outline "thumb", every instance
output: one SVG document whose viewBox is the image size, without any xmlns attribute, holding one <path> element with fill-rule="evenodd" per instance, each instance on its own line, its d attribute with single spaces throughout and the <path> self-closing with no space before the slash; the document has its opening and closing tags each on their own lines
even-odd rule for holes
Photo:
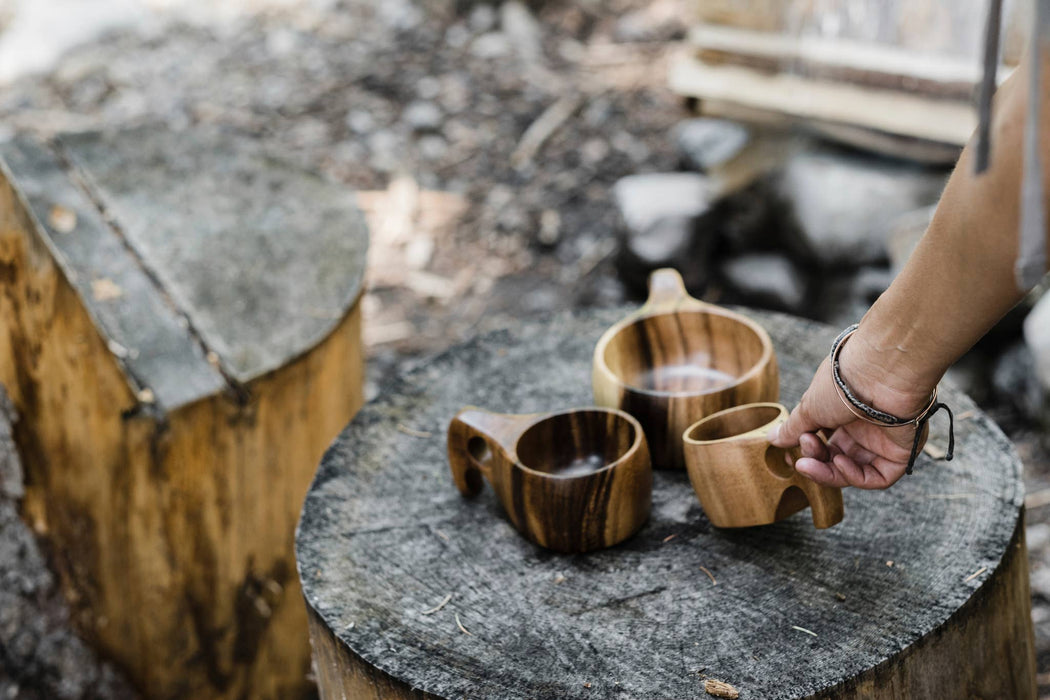
<svg viewBox="0 0 1050 700">
<path fill-rule="evenodd" d="M 816 422 L 807 408 L 808 403 L 803 396 L 803 401 L 792 411 L 785 422 L 771 429 L 768 435 L 769 440 L 775 447 L 786 448 L 798 446 L 802 434 L 815 432 L 823 426 Z"/>
</svg>

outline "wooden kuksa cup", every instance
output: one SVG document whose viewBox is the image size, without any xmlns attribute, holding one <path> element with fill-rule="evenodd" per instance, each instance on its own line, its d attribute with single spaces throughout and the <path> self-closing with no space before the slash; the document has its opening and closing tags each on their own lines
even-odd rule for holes
<svg viewBox="0 0 1050 700">
<path fill-rule="evenodd" d="M 639 420 L 649 442 L 654 468 L 684 469 L 681 437 L 687 426 L 710 414 L 740 404 L 777 400 L 779 395 L 779 374 L 772 343 L 766 331 L 749 318 L 688 296 L 678 271 L 666 267 L 651 274 L 649 299 L 642 308 L 608 329 L 599 340 L 594 351 L 592 383 L 597 405 L 622 409 Z"/>
<path fill-rule="evenodd" d="M 820 485 L 799 473 L 785 461 L 786 450 L 771 445 L 767 438 L 768 429 L 787 420 L 788 412 L 784 406 L 774 403 L 758 403 L 732 408 L 713 414 L 689 427 L 683 436 L 685 459 L 689 478 L 711 523 L 717 527 L 730 528 L 769 524 L 789 516 L 808 506 L 812 508 L 813 524 L 819 529 L 831 527 L 843 519 L 843 503 L 840 489 Z M 796 447 L 791 453 L 796 460 L 800 454 Z"/>
<path fill-rule="evenodd" d="M 489 481 L 513 525 L 531 542 L 561 552 L 583 552 L 615 545 L 636 532 L 648 517 L 651 504 L 652 476 L 650 459 L 644 432 L 636 420 L 624 412 L 597 407 L 550 413 L 511 416 L 466 408 L 450 422 L 448 433 L 448 454 L 453 478 L 462 495 L 475 496 L 483 486 L 482 475 Z"/>
</svg>

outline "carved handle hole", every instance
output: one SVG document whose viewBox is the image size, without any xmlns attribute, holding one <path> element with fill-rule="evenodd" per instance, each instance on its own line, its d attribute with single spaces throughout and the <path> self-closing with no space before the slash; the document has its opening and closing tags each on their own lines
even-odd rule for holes
<svg viewBox="0 0 1050 700">
<path fill-rule="evenodd" d="M 765 463 L 770 472 L 779 477 L 787 479 L 793 477 L 796 473 L 794 467 L 788 464 L 786 460 L 787 450 L 777 447 L 771 445 L 765 452 Z"/>
</svg>

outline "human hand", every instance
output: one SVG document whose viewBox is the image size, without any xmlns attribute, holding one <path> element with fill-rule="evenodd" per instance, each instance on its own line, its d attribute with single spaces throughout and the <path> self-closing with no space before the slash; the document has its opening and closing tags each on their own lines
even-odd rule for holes
<svg viewBox="0 0 1050 700">
<path fill-rule="evenodd" d="M 884 489 L 895 483 L 905 473 L 915 437 L 915 426 L 883 427 L 857 418 L 842 402 L 832 376 L 829 360 L 825 359 L 816 372 L 809 387 L 787 421 L 770 432 L 770 443 L 782 448 L 799 447 L 802 455 L 794 464 L 795 469 L 817 483 L 835 487 L 852 486 L 867 489 Z M 844 380 L 863 398 L 879 395 L 881 400 L 873 402 L 877 407 L 898 416 L 907 417 L 918 414 L 929 399 L 930 391 L 920 387 L 904 391 L 894 391 L 879 383 L 875 369 L 855 368 L 849 375 L 843 368 Z M 924 425 L 920 446 L 925 442 L 927 430 Z M 845 367 L 846 345 L 843 349 L 843 359 L 839 366 Z"/>
</svg>

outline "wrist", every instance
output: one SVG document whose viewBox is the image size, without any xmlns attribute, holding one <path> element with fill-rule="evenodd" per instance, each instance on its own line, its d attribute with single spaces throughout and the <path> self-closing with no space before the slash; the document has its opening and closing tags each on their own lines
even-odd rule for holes
<svg viewBox="0 0 1050 700">
<path fill-rule="evenodd" d="M 839 356 L 839 370 L 841 378 L 859 400 L 879 410 L 904 419 L 912 418 L 925 408 L 940 377 L 915 366 L 915 359 L 899 344 L 889 347 L 871 342 L 870 337 L 863 334 L 863 324 L 842 346 Z"/>
</svg>

